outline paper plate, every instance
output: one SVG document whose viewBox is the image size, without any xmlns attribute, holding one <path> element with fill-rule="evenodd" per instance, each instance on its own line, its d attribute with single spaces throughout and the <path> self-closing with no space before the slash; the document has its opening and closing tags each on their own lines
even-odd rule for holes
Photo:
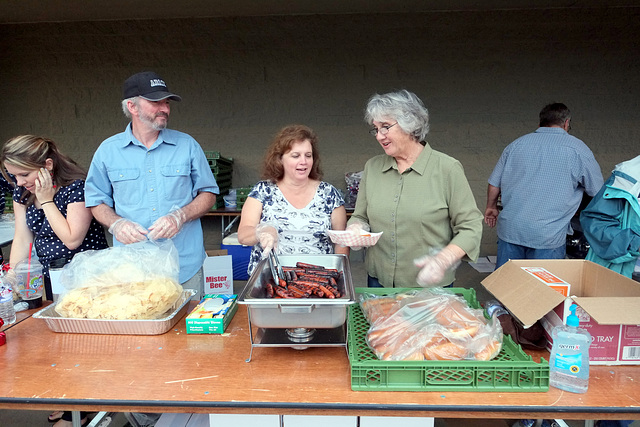
<svg viewBox="0 0 640 427">
<path fill-rule="evenodd" d="M 365 232 L 359 236 L 355 236 L 349 231 L 328 230 L 327 233 L 332 241 L 332 242 L 343 246 L 356 247 L 369 247 L 375 245 L 383 233 L 382 232 L 374 233 Z"/>
</svg>

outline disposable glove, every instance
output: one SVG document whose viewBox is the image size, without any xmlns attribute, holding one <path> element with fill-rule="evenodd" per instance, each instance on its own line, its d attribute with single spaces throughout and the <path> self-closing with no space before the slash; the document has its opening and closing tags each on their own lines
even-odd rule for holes
<svg viewBox="0 0 640 427">
<path fill-rule="evenodd" d="M 350 232 L 354 237 L 358 237 L 364 232 L 369 232 L 370 228 L 369 224 L 360 222 L 354 222 L 347 227 L 345 231 Z M 359 246 L 351 246 L 351 250 L 357 251 L 363 248 Z"/>
<path fill-rule="evenodd" d="M 263 259 L 267 258 L 273 249 L 277 248 L 278 238 L 278 232 L 275 226 L 271 224 L 267 223 L 259 223 L 256 228 L 256 237 L 260 245 L 263 249 L 262 257 Z"/>
<path fill-rule="evenodd" d="M 168 239 L 173 237 L 180 231 L 186 220 L 186 215 L 182 209 L 176 207 L 166 215 L 157 219 L 149 228 L 150 233 L 147 237 L 151 240 L 156 240 L 164 238 Z"/>
<path fill-rule="evenodd" d="M 120 218 L 111 225 L 108 230 L 118 241 L 124 244 L 129 244 L 146 240 L 148 231 L 139 224 L 124 218 Z"/>
<path fill-rule="evenodd" d="M 418 274 L 416 280 L 419 285 L 425 287 L 436 285 L 442 281 L 447 271 L 454 269 L 459 265 L 460 260 L 456 254 L 450 249 L 444 248 L 441 251 L 426 255 L 420 258 L 414 260 L 414 264 L 421 269 Z"/>
</svg>

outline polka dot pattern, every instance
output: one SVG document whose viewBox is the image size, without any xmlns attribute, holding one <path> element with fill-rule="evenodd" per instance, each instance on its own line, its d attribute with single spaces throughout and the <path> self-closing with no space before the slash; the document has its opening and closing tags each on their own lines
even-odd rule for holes
<svg viewBox="0 0 640 427">
<path fill-rule="evenodd" d="M 93 218 L 82 245 L 73 250 L 68 249 L 53 231 L 43 209 L 39 209 L 32 205 L 27 208 L 26 217 L 27 226 L 35 235 L 34 243 L 39 259 L 47 271 L 50 263 L 56 259 L 65 259 L 70 260 L 76 253 L 88 250 L 96 250 L 103 249 L 108 247 L 105 236 L 104 228 Z M 67 208 L 70 203 L 84 202 L 84 180 L 76 180 L 68 186 L 60 188 L 53 198 L 54 203 L 65 218 L 67 217 Z M 13 199 L 15 203 L 20 203 L 20 198 L 25 191 L 24 187 L 15 188 Z"/>
</svg>

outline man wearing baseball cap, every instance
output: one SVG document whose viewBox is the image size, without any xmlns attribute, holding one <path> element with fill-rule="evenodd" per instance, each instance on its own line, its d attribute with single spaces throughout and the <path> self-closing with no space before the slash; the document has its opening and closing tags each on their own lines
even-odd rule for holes
<svg viewBox="0 0 640 427">
<path fill-rule="evenodd" d="M 203 151 L 197 141 L 187 134 L 167 128 L 170 111 L 170 101 L 181 101 L 181 97 L 171 92 L 162 78 L 156 73 L 148 71 L 135 74 L 124 81 L 122 107 L 125 116 L 131 120 L 124 131 L 104 140 L 95 153 L 89 169 L 85 187 L 85 205 L 90 208 L 96 219 L 109 228 L 114 237 L 114 246 L 133 243 L 149 239 L 172 239 L 179 253 L 180 281 L 184 288 L 198 290 L 197 299 L 203 290 L 202 266 L 205 256 L 202 229 L 200 219 L 215 203 L 219 189 Z"/>
</svg>

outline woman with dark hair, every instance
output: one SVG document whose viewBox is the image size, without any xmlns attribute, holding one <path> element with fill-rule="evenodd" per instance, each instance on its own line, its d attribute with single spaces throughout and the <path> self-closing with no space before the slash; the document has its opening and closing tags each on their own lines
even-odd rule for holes
<svg viewBox="0 0 640 427">
<path fill-rule="evenodd" d="M 344 230 L 346 225 L 346 212 L 343 198 L 335 187 L 323 181 L 317 144 L 317 136 L 310 128 L 300 125 L 292 125 L 284 128 L 276 135 L 267 151 L 263 167 L 263 180 L 257 183 L 249 195 L 243 207 L 238 233 L 238 239 L 241 244 L 253 246 L 248 269 L 249 276 L 260 260 L 268 255 L 271 250 L 276 250 L 280 254 L 325 254 L 334 252 L 334 248 L 325 230 Z M 348 248 L 336 247 L 335 253 L 348 253 Z"/>
</svg>

